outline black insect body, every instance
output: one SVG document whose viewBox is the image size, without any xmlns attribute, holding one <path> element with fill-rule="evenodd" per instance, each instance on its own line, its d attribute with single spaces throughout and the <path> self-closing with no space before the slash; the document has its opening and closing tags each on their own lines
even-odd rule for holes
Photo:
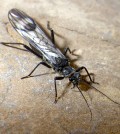
<svg viewBox="0 0 120 134">
<path fill-rule="evenodd" d="M 9 19 L 12 25 L 17 32 L 30 43 L 31 48 L 30 48 L 27 46 L 25 46 L 26 48 L 32 52 L 32 51 L 38 55 L 43 59 L 43 62 L 40 62 L 37 66 L 38 68 L 38 65 L 43 64 L 46 66 L 53 68 L 56 72 L 58 72 L 63 76 L 57 77 L 55 77 L 55 93 L 56 91 L 55 100 L 56 103 L 57 99 L 57 95 L 56 80 L 61 80 L 67 77 L 69 78 L 70 82 L 72 82 L 74 86 L 78 86 L 78 84 L 80 81 L 80 71 L 83 69 L 85 69 L 91 81 L 92 82 L 93 82 L 86 68 L 84 67 L 80 67 L 80 68 L 76 70 L 69 65 L 69 62 L 65 55 L 57 48 L 55 47 L 54 42 L 54 32 L 48 25 L 48 29 L 51 30 L 52 40 L 52 41 L 50 40 L 38 25 L 34 20 L 23 12 L 17 9 L 13 9 L 9 11 L 8 16 Z M 22 78 L 25 78 L 31 76 L 31 75 L 36 68 L 27 76 Z M 71 49 L 66 49 L 65 54 L 66 54 L 68 50 L 71 51 L 69 50 Z"/>
<path fill-rule="evenodd" d="M 47 67 L 52 68 L 62 76 L 59 76 L 54 78 L 55 90 L 55 102 L 57 102 L 57 91 L 56 82 L 57 80 L 61 80 L 65 78 L 69 78 L 69 80 L 73 85 L 73 87 L 77 87 L 84 98 L 90 110 L 92 117 L 92 113 L 90 108 L 83 94 L 78 85 L 79 85 L 79 83 L 83 82 L 89 85 L 89 84 L 86 80 L 82 79 L 82 74 L 81 76 L 80 71 L 84 69 L 86 71 L 87 75 L 89 78 L 91 83 L 95 83 L 92 79 L 87 69 L 83 66 L 79 68 L 76 70 L 72 67 L 70 65 L 68 60 L 65 55 L 66 55 L 67 51 L 71 52 L 69 48 L 66 49 L 64 54 L 53 44 L 55 44 L 54 37 L 54 32 L 49 26 L 49 22 L 48 24 L 48 28 L 51 32 L 52 41 L 50 40 L 42 30 L 38 24 L 29 16 L 23 12 L 17 9 L 11 9 L 8 14 L 8 17 L 10 22 L 14 28 L 23 38 L 29 42 L 30 46 L 29 48 L 27 45 L 23 45 L 26 49 L 39 57 L 43 59 L 43 61 L 38 64 L 32 71 L 29 75 L 22 78 L 23 79 L 31 76 L 32 74 L 38 66 L 42 64 L 43 65 Z M 96 90 L 102 94 L 115 103 L 119 104 L 108 97 L 100 91 L 99 90 L 95 88 Z M 0 42 L 5 45 L 11 43 L 6 43 Z M 94 87 L 90 85 L 90 87 Z"/>
</svg>

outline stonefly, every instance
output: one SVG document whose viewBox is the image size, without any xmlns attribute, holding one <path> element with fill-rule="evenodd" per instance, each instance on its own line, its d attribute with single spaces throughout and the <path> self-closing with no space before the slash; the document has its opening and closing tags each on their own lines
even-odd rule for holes
<svg viewBox="0 0 120 134">
<path fill-rule="evenodd" d="M 57 88 L 56 81 L 59 80 L 63 80 L 64 78 L 68 78 L 69 80 L 73 85 L 73 87 L 77 87 L 79 91 L 83 97 L 86 103 L 89 108 L 91 115 L 91 119 L 92 117 L 92 112 L 79 86 L 79 84 L 83 82 L 84 83 L 95 89 L 99 92 L 105 96 L 110 100 L 115 103 L 120 105 L 120 104 L 114 101 L 103 93 L 91 85 L 90 83 L 96 83 L 91 77 L 91 76 L 86 67 L 83 66 L 76 69 L 71 66 L 70 67 L 70 63 L 66 55 L 68 51 L 71 53 L 70 49 L 68 48 L 65 49 L 64 53 L 61 52 L 54 44 L 55 44 L 54 37 L 54 32 L 52 28 L 51 29 L 48 22 L 47 28 L 51 31 L 51 41 L 46 35 L 38 24 L 32 18 L 22 11 L 21 11 L 17 9 L 11 9 L 8 14 L 8 17 L 10 22 L 16 31 L 27 41 L 28 41 L 30 46 L 24 45 L 23 43 L 23 47 L 43 60 L 26 76 L 22 78 L 22 79 L 30 77 L 37 67 L 42 64 L 43 65 L 49 68 L 52 68 L 54 71 L 59 73 L 61 75 L 59 76 L 54 78 L 55 90 L 55 103 L 56 103 L 58 99 L 57 94 Z M 89 82 L 82 77 L 81 72 L 83 69 L 85 70 L 90 81 Z M 7 46 L 7 44 L 16 44 L 14 43 L 0 42 L 4 45 Z M 14 48 L 16 47 L 10 46 Z"/>
</svg>

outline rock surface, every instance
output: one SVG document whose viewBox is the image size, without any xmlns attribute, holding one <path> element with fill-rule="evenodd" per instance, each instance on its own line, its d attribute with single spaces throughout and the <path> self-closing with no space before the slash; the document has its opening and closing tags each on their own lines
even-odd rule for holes
<svg viewBox="0 0 120 134">
<path fill-rule="evenodd" d="M 94 89 L 82 90 L 92 110 L 93 116 L 92 121 L 90 121 L 90 112 L 84 100 L 77 89 L 71 89 L 72 85 L 67 88 L 68 79 L 58 82 L 58 91 L 59 97 L 66 90 L 68 91 L 59 100 L 57 104 L 54 104 L 54 77 L 59 75 L 53 73 L 37 77 L 21 80 L 21 78 L 29 73 L 41 60 L 32 54 L 4 46 L 0 43 L 0 117 L 0 133 L 10 134 L 15 133 L 30 134 L 28 133 L 41 134 L 116 134 L 120 134 L 120 106 L 112 102 Z M 22 10 L 31 16 L 41 24 L 45 30 L 49 33 L 46 28 L 47 21 L 49 21 L 56 34 L 55 38 L 56 40 L 56 44 L 62 49 L 69 46 L 71 50 L 76 49 L 75 53 L 79 54 L 80 58 L 74 62 L 76 66 L 85 66 L 90 72 L 95 74 L 95 80 L 101 84 L 99 85 L 94 85 L 95 87 L 115 101 L 120 103 L 120 0 L 108 0 L 110 1 L 102 0 L 71 0 L 67 1 L 61 0 L 18 0 L 5 0 L 0 2 L 1 8 L 0 21 L 0 42 L 22 42 L 28 44 L 15 31 L 9 23 L 7 16 L 9 9 L 16 8 Z M 53 72 L 41 65 L 36 71 L 35 74 L 40 74 L 46 72 L 48 73 Z M 70 59 L 76 59 L 76 57 L 70 55 Z"/>
</svg>

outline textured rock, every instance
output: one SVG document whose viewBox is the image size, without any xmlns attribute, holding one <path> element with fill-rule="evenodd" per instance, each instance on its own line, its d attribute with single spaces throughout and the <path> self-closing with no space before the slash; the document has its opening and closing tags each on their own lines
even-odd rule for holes
<svg viewBox="0 0 120 134">
<path fill-rule="evenodd" d="M 93 89 L 84 90 L 83 92 L 92 110 L 94 120 L 90 121 L 90 112 L 84 100 L 79 92 L 75 92 L 77 89 L 66 88 L 68 81 L 67 79 L 61 82 L 58 82 L 58 89 L 59 97 L 67 89 L 65 95 L 60 98 L 57 104 L 54 104 L 54 77 L 59 74 L 50 74 L 39 77 L 32 78 L 21 80 L 21 77 L 26 76 L 35 66 L 42 59 L 39 59 L 35 56 L 29 53 L 0 45 L 0 97 L 0 133 L 24 133 L 47 134 L 45 133 L 54 134 L 65 134 L 69 133 L 74 134 L 116 134 L 120 133 L 120 107 L 112 102 L 102 95 Z M 22 10 L 31 16 L 41 24 L 45 30 L 49 33 L 46 28 L 47 21 L 50 21 L 51 26 L 55 31 L 56 35 L 55 37 L 57 45 L 62 49 L 68 46 L 73 50 L 76 49 L 76 53 L 80 55 L 80 58 L 74 64 L 78 66 L 86 66 L 90 72 L 95 74 L 95 80 L 101 84 L 94 86 L 115 101 L 120 103 L 120 37 L 120 0 L 108 0 L 110 1 L 100 0 L 71 0 L 67 1 L 61 0 L 43 0 L 18 0 L 20 1 L 14 0 L 13 1 L 5 0 L 4 2 L 0 1 L 1 8 L 0 21 L 0 41 L 11 42 L 22 42 L 27 44 L 14 30 L 9 23 L 7 17 L 8 11 L 12 8 L 17 8 Z M 53 72 L 41 65 L 36 71 L 35 74 L 40 74 L 46 72 Z M 71 59 L 76 59 L 76 57 L 70 55 Z"/>
</svg>

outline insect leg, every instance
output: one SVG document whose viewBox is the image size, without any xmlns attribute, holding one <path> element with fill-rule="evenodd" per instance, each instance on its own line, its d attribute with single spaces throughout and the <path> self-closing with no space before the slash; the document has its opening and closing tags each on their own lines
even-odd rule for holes
<svg viewBox="0 0 120 134">
<path fill-rule="evenodd" d="M 67 47 L 66 49 L 65 47 L 63 54 L 66 55 L 68 51 L 71 55 L 73 55 L 79 57 L 79 55 L 75 54 L 74 53 L 75 49 L 71 51 L 69 47 Z"/>
<path fill-rule="evenodd" d="M 38 66 L 42 64 L 43 65 L 49 68 L 51 68 L 49 65 L 44 62 L 41 62 L 38 64 L 37 65 L 29 74 L 29 75 L 26 76 L 21 78 L 22 79 L 28 78 L 31 77 L 32 73 L 35 71 Z"/>
<path fill-rule="evenodd" d="M 16 43 L 4 42 L 0 42 L 0 44 L 4 45 L 5 46 L 13 48 L 24 51 L 28 51 L 27 50 L 20 48 L 19 48 L 15 46 L 11 46 L 7 44 L 17 45 L 21 45 L 24 46 L 24 44 L 20 43 Z"/>
<path fill-rule="evenodd" d="M 54 30 L 50 27 L 50 22 L 48 20 L 47 25 L 47 29 L 51 31 L 51 35 L 52 43 L 55 44 L 54 34 Z"/>
<path fill-rule="evenodd" d="M 92 83 L 99 84 L 99 83 L 93 81 L 95 80 L 92 80 L 92 79 L 89 72 L 88 71 L 86 67 L 83 66 L 79 68 L 75 71 L 79 72 L 84 69 L 85 69 L 86 72 L 89 78 Z"/>
<path fill-rule="evenodd" d="M 58 76 L 60 77 L 56 77 L 54 78 L 55 90 L 55 103 L 57 103 L 57 98 L 58 100 L 57 95 L 57 91 L 56 80 L 61 80 L 65 78 L 63 77 Z"/>
<path fill-rule="evenodd" d="M 33 53 L 35 55 L 41 58 L 43 57 L 39 55 L 28 46 L 22 43 L 9 43 L 9 42 L 0 42 L 0 44 L 3 44 L 4 46 L 10 47 L 15 49 L 22 50 L 22 51 L 30 52 Z M 20 45 L 23 46 L 25 49 L 19 48 L 15 46 L 11 46 L 7 44 L 12 44 L 12 45 Z M 27 50 L 24 50 L 27 49 Z M 27 51 L 28 50 L 28 51 Z"/>
<path fill-rule="evenodd" d="M 30 52 L 39 57 L 42 58 L 42 56 L 38 55 L 35 51 L 26 45 L 23 45 L 24 47 L 25 48 Z"/>
<path fill-rule="evenodd" d="M 69 47 L 68 47 L 64 49 L 64 55 L 68 54 L 67 53 L 68 51 L 71 55 L 72 53 Z"/>
</svg>

